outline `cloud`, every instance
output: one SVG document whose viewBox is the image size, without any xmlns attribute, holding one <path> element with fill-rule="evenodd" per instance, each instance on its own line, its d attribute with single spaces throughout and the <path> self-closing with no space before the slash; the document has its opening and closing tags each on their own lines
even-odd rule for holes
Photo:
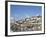
<svg viewBox="0 0 46 37">
<path fill-rule="evenodd" d="M 27 18 L 31 17 L 27 14 L 24 16 Z"/>
<path fill-rule="evenodd" d="M 11 17 L 9 18 L 12 20 L 15 18 Z"/>
<path fill-rule="evenodd" d="M 36 14 L 36 16 L 39 16 L 41 14 Z"/>
</svg>

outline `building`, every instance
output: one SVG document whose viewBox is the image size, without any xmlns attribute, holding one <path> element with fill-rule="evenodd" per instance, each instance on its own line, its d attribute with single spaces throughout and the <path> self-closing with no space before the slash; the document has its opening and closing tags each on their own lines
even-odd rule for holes
<svg viewBox="0 0 46 37">
<path fill-rule="evenodd" d="M 13 27 L 14 29 L 17 28 L 16 31 L 37 31 L 42 30 L 42 16 L 31 16 L 33 17 L 25 18 L 25 20 L 20 20 L 16 21 Z M 15 26 L 15 27 L 14 28 L 14 26 Z"/>
</svg>

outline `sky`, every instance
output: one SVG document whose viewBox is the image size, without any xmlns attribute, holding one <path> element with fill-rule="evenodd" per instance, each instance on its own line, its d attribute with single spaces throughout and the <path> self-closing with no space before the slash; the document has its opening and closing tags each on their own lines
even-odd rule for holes
<svg viewBox="0 0 46 37">
<path fill-rule="evenodd" d="M 15 17 L 19 19 L 22 17 L 23 18 L 24 17 L 28 17 L 35 16 L 42 15 L 42 7 L 40 6 L 33 6 L 29 5 L 31 6 L 21 5 L 11 5 L 10 8 L 10 13 L 11 17 Z"/>
</svg>

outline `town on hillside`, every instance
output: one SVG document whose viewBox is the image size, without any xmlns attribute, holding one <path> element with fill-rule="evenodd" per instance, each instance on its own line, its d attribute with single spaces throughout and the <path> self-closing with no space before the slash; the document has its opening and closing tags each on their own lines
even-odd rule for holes
<svg viewBox="0 0 46 37">
<path fill-rule="evenodd" d="M 27 17 L 23 20 L 24 19 L 16 21 L 14 18 L 13 22 L 14 21 L 13 23 L 11 19 L 10 21 L 10 28 L 12 32 L 18 32 L 31 31 L 41 31 L 42 29 L 42 16 L 34 16 L 30 17 Z"/>
</svg>

